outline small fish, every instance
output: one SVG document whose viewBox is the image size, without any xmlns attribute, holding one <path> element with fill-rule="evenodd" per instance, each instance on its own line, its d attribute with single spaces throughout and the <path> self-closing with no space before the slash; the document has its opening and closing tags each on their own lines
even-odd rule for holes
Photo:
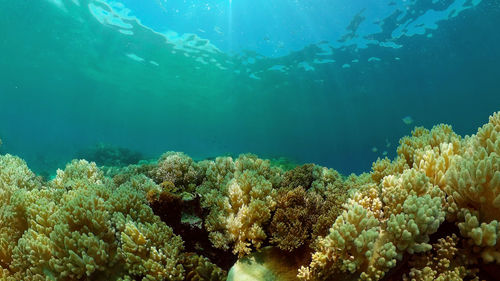
<svg viewBox="0 0 500 281">
<path fill-rule="evenodd" d="M 385 156 L 387 156 L 388 152 L 387 151 L 383 151 L 382 155 Z"/>
<path fill-rule="evenodd" d="M 371 151 L 372 149 L 372 153 L 373 151 L 374 153 L 378 151 L 377 147 L 372 147 Z"/>
<path fill-rule="evenodd" d="M 385 140 L 386 146 L 388 149 L 391 145 L 391 144 L 387 138 Z"/>
<path fill-rule="evenodd" d="M 222 35 L 223 33 L 220 27 L 216 26 L 215 25 L 214 30 L 215 32 Z"/>
<path fill-rule="evenodd" d="M 414 121 L 412 117 L 411 116 L 407 116 L 403 118 L 402 117 L 402 121 L 407 125 L 411 125 Z"/>
<path fill-rule="evenodd" d="M 200 28 L 197 30 L 202 33 L 205 33 L 206 31 Z"/>
</svg>

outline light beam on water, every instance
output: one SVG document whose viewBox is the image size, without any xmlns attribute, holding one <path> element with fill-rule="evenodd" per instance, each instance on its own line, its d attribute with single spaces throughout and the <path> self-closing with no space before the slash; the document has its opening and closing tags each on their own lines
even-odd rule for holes
<svg viewBox="0 0 500 281">
<path fill-rule="evenodd" d="M 228 20 L 228 39 L 229 49 L 232 53 L 233 49 L 232 34 L 232 0 L 229 0 Z"/>
</svg>

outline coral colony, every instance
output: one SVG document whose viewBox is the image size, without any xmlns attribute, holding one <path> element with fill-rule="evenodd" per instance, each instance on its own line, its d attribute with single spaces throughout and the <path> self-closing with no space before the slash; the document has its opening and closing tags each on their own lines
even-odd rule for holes
<svg viewBox="0 0 500 281">
<path fill-rule="evenodd" d="M 454 133 L 451 126 L 440 124 L 430 130 L 420 127 L 413 129 L 412 136 L 401 138 L 395 159 L 377 159 L 369 173 L 344 177 L 334 170 L 312 164 L 307 164 L 286 169 L 274 162 L 246 154 L 237 158 L 223 157 L 196 162 L 181 152 L 168 152 L 156 161 L 121 167 L 102 166 L 83 160 L 74 160 L 47 182 L 33 173 L 22 159 L 8 154 L 0 156 L 0 280 L 226 280 L 230 268 L 251 256 L 260 255 L 257 264 L 277 280 L 495 280 L 499 280 L 500 244 L 500 112 L 496 112 L 474 135 L 462 137 Z M 245 273 L 240 269 L 231 270 L 229 280 L 240 280 Z M 290 257 L 294 257 L 293 265 L 285 264 Z M 251 271 L 250 260 L 246 269 Z"/>
</svg>

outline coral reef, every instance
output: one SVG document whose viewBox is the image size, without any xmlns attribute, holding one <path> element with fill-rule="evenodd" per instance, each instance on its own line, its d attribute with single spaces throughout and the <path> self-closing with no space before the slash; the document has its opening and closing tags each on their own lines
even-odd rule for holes
<svg viewBox="0 0 500 281">
<path fill-rule="evenodd" d="M 0 156 L 0 248 L 0 269 L 2 269 L 4 275 L 8 273 L 7 269 L 13 260 L 13 252 L 18 241 L 29 226 L 28 221 L 25 215 L 25 210 L 23 201 L 26 193 L 41 186 L 41 183 L 29 169 L 24 161 L 17 157 L 8 154 Z"/>
<path fill-rule="evenodd" d="M 320 207 L 322 202 L 321 197 L 316 196 L 312 193 L 306 193 L 305 189 L 300 186 L 290 190 L 282 190 L 277 196 L 277 208 L 274 214 L 269 228 L 269 232 L 272 236 L 270 241 L 281 249 L 291 251 L 303 245 L 310 237 L 312 227 L 317 221 L 319 214 Z"/>
<path fill-rule="evenodd" d="M 332 169 L 316 166 L 312 164 L 306 164 L 297 167 L 284 173 L 282 182 L 276 198 L 277 205 L 270 224 L 269 232 L 272 236 L 270 242 L 277 245 L 282 250 L 292 251 L 305 244 L 313 243 L 316 237 L 325 235 L 330 227 L 342 210 L 342 204 L 346 201 L 348 193 L 340 174 Z"/>
<path fill-rule="evenodd" d="M 298 187 L 302 187 L 306 189 L 310 188 L 315 178 L 313 174 L 315 166 L 312 164 L 303 164 L 305 165 L 295 167 L 294 169 L 287 171 L 283 174 L 283 179 L 281 183 L 282 187 L 288 188 L 290 189 L 294 189 Z"/>
<path fill-rule="evenodd" d="M 205 257 L 192 253 L 185 253 L 182 262 L 184 266 L 186 272 L 184 280 L 189 281 L 213 281 L 226 280 L 227 272 L 218 267 L 212 263 Z"/>
<path fill-rule="evenodd" d="M 455 134 L 450 126 L 440 124 L 429 130 L 419 127 L 414 129 L 411 136 L 402 138 L 395 159 L 378 159 L 372 166 L 371 172 L 344 177 L 335 170 L 312 164 L 290 167 L 281 161 L 272 162 L 249 154 L 196 161 L 181 152 L 167 152 L 156 161 L 142 162 L 127 166 L 118 165 L 99 168 L 96 163 L 85 160 L 72 160 L 49 181 L 33 173 L 22 159 L 9 154 L 0 155 L 0 280 L 225 280 L 229 268 L 240 258 L 228 278 L 232 280 L 258 273 L 279 280 L 445 280 L 499 280 L 500 265 L 500 112 L 496 112 L 474 135 L 462 137 Z"/>
<path fill-rule="evenodd" d="M 464 139 L 462 146 L 462 153 L 454 157 L 450 162 L 450 167 L 446 172 L 446 185 L 444 189 L 448 196 L 452 220 L 457 222 L 461 235 L 469 239 L 468 241 L 471 246 L 479 247 L 483 259 L 487 262 L 493 262 L 500 263 L 500 160 L 500 111 L 489 117 L 489 122 L 479 129 L 476 135 Z"/>
<path fill-rule="evenodd" d="M 373 165 L 370 180 L 351 189 L 356 191 L 345 206 L 345 211 L 338 217 L 326 236 L 320 237 L 310 264 L 301 268 L 298 276 L 303 280 L 321 280 L 343 276 L 348 279 L 379 280 L 390 270 L 400 263 L 404 262 L 403 256 L 428 252 L 442 244 L 444 240 L 439 240 L 438 244 L 429 244 L 431 235 L 436 232 L 445 219 L 456 224 L 465 243 L 476 263 L 499 262 L 500 255 L 498 243 L 500 195 L 500 113 L 495 113 L 490 118 L 489 123 L 480 128 L 476 134 L 462 139 L 452 131 L 451 127 L 446 125 L 437 125 L 430 131 L 423 128 L 415 128 L 411 137 L 405 137 L 401 139 L 397 157 L 392 161 L 386 158 L 377 160 Z M 452 278 L 459 281 L 473 273 L 465 269 L 470 265 L 460 261 L 457 266 L 442 268 L 423 267 L 419 269 L 413 268 L 408 275 L 414 280 L 428 280 Z"/>
<path fill-rule="evenodd" d="M 261 247 L 262 243 L 267 237 L 264 226 L 271 218 L 271 212 L 276 208 L 276 189 L 281 179 L 281 169 L 271 167 L 269 162 L 252 155 L 242 155 L 234 161 L 230 158 L 218 159 L 214 162 L 208 164 L 205 181 L 197 190 L 202 196 L 202 206 L 211 210 L 205 221 L 205 227 L 210 233 L 210 239 L 217 248 L 227 249 L 233 244 L 233 253 L 243 256 L 251 252 L 252 246 L 257 249 Z"/>
<path fill-rule="evenodd" d="M 425 253 L 413 256 L 409 262 L 409 266 L 411 266 L 409 273 L 403 276 L 403 281 L 408 281 L 413 280 L 417 281 L 434 280 L 462 280 L 466 278 L 470 280 L 478 280 L 480 279 L 476 276 L 479 270 L 473 265 L 478 262 L 473 259 L 471 260 L 467 249 L 461 248 L 459 247 L 460 239 L 454 234 L 438 239 L 438 241 L 432 245 L 432 250 Z"/>
<path fill-rule="evenodd" d="M 162 185 L 166 185 L 173 184 L 174 187 L 187 192 L 193 192 L 197 186 L 201 183 L 204 177 L 203 171 L 190 157 L 183 153 L 179 152 L 168 152 L 163 154 L 158 161 L 157 167 L 152 172 L 152 177 L 155 182 Z"/>
<path fill-rule="evenodd" d="M 100 166 L 116 166 L 120 167 L 138 163 L 142 159 L 144 158 L 142 154 L 138 152 L 130 150 L 131 149 L 116 146 L 114 145 L 102 143 L 99 143 L 95 145 L 87 148 L 80 151 L 76 154 L 76 158 L 94 162 Z"/>
<path fill-rule="evenodd" d="M 149 179 L 139 176 L 120 186 L 114 186 L 111 180 L 105 178 L 95 164 L 84 160 L 74 161 L 67 165 L 66 170 L 58 170 L 56 178 L 44 185 L 36 180 L 21 160 L 8 155 L 1 158 L 6 162 L 10 161 L 9 169 L 2 169 L 0 184 L 2 188 L 2 215 L 13 218 L 7 223 L 2 218 L 1 268 L 3 273 L 0 280 L 102 280 L 110 278 L 117 280 L 129 280 L 138 278 L 144 280 L 183 280 L 184 270 L 181 263 L 182 238 L 173 234 L 172 229 L 155 216 L 147 204 L 146 193 L 149 189 L 158 187 Z"/>
</svg>

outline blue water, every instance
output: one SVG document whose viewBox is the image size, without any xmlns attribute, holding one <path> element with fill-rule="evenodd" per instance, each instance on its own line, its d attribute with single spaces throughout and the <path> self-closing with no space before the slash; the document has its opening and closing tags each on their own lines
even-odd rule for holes
<svg viewBox="0 0 500 281">
<path fill-rule="evenodd" d="M 500 2 L 496 0 L 415 1 L 277 0 L 192 1 L 132 0 L 118 2 L 90 0 L 14 1 L 2 0 L 0 4 L 0 137 L 4 142 L 0 150 L 22 156 L 35 171 L 52 173 L 89 146 L 104 143 L 139 151 L 146 158 L 153 158 L 168 150 L 182 151 L 197 159 L 219 155 L 251 152 L 263 157 L 285 157 L 300 163 L 310 162 L 334 168 L 343 173 L 368 171 L 372 162 L 380 156 L 394 157 L 399 138 L 410 133 L 414 126 L 430 127 L 439 123 L 449 123 L 458 134 L 473 134 L 490 114 L 500 108 Z"/>
</svg>

